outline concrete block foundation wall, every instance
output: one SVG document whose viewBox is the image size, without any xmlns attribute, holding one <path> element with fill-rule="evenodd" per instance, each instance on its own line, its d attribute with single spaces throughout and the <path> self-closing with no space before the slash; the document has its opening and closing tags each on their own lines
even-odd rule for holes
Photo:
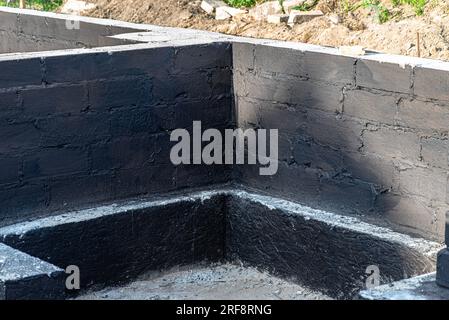
<svg viewBox="0 0 449 320">
<path fill-rule="evenodd" d="M 0 219 L 1 225 L 30 218 L 40 214 L 98 202 L 155 193 L 161 193 L 176 189 L 229 181 L 228 169 L 215 166 L 173 166 L 170 161 L 170 148 L 176 142 L 170 142 L 170 131 L 177 128 L 191 128 L 193 120 L 201 119 L 203 128 L 222 128 L 231 124 L 231 46 L 227 42 L 175 48 L 171 46 L 131 50 L 89 52 L 26 58 L 0 60 L 0 129 L 0 201 L 2 208 Z M 196 64 L 186 63 L 193 59 Z"/>
<path fill-rule="evenodd" d="M 75 16 L 72 21 L 63 16 L 50 13 L 44 13 L 34 14 L 34 11 L 28 10 L 23 10 L 19 12 L 15 9 L 2 8 L 0 12 L 0 53 L 27 52 L 80 48 L 87 47 L 87 48 L 110 45 L 116 45 L 130 43 L 135 41 L 111 38 L 110 36 L 125 33 L 140 31 L 138 29 L 122 26 L 118 24 L 100 24 L 88 19 L 78 20 Z"/>
<path fill-rule="evenodd" d="M 449 208 L 447 204 L 449 105 L 447 92 L 449 73 L 443 70 L 447 63 L 377 54 L 359 58 L 345 57 L 331 52 L 327 48 L 306 50 L 280 44 L 233 43 L 234 67 L 234 85 L 238 125 L 245 128 L 253 127 L 279 129 L 279 172 L 273 176 L 261 176 L 251 167 L 240 168 L 237 178 L 241 183 L 318 207 L 333 211 L 382 217 L 413 232 L 432 239 L 442 239 L 444 233 L 445 213 Z"/>
<path fill-rule="evenodd" d="M 117 39 L 142 43 L 108 48 L 84 49 L 15 55 L 0 55 L 0 168 L 0 204 L 2 208 L 0 224 L 4 225 L 59 210 L 105 201 L 231 181 L 316 208 L 383 219 L 429 239 L 442 239 L 447 206 L 448 134 L 449 128 L 448 63 L 378 54 L 357 58 L 341 56 L 335 49 L 293 43 L 237 38 L 199 31 L 141 25 L 139 34 L 123 35 Z M 169 133 L 175 128 L 192 126 L 193 120 L 201 120 L 204 127 L 227 128 L 236 126 L 279 129 L 279 172 L 273 176 L 259 176 L 259 166 L 172 166 L 169 157 L 170 148 Z M 109 21 L 81 17 L 81 23 L 113 24 Z M 117 23 L 122 30 L 139 30 L 135 24 Z M 2 20 L 0 28 L 22 20 L 12 19 L 8 25 Z M 86 34 L 94 34 L 86 24 Z"/>
</svg>

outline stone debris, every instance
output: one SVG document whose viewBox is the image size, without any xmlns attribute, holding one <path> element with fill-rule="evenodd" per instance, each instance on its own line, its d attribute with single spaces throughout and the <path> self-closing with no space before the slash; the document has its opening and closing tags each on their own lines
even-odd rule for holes
<svg viewBox="0 0 449 320">
<path fill-rule="evenodd" d="M 246 10 L 238 9 L 239 8 L 234 8 L 227 6 L 220 6 L 222 7 L 217 7 L 215 10 L 215 19 L 218 20 L 223 20 L 228 19 L 237 15 L 244 14 L 248 13 L 247 12 Z"/>
<path fill-rule="evenodd" d="M 279 1 L 270 1 L 263 3 L 249 10 L 249 15 L 258 21 L 264 21 L 267 19 L 268 15 L 278 14 L 282 14 L 283 12 L 283 8 L 280 4 Z"/>
<path fill-rule="evenodd" d="M 224 20 L 228 19 L 232 17 L 225 9 L 225 7 L 219 7 L 215 9 L 215 19 L 218 20 Z"/>
<path fill-rule="evenodd" d="M 290 25 L 303 23 L 311 20 L 317 17 L 324 16 L 323 12 L 319 10 L 309 11 L 292 10 L 289 15 L 288 24 Z"/>
<path fill-rule="evenodd" d="M 73 0 L 69 0 L 65 2 L 65 3 L 62 7 L 60 12 L 64 14 L 80 15 L 82 12 L 96 8 L 96 5 L 92 3 L 86 3 L 85 1 Z"/>
<path fill-rule="evenodd" d="M 360 56 L 365 55 L 365 49 L 361 46 L 342 46 L 340 47 L 339 48 L 339 53 L 343 55 L 354 56 Z"/>
<path fill-rule="evenodd" d="M 215 11 L 217 7 L 225 7 L 226 5 L 226 3 L 222 1 L 218 0 L 203 0 L 201 3 L 200 7 L 207 13 L 212 15 Z"/>
<path fill-rule="evenodd" d="M 268 23 L 279 24 L 288 22 L 289 15 L 285 14 L 273 14 L 267 16 L 267 21 Z"/>
<path fill-rule="evenodd" d="M 329 15 L 328 18 L 331 23 L 336 25 L 340 23 L 341 23 L 341 17 L 337 14 L 331 14 L 333 15 Z"/>
</svg>

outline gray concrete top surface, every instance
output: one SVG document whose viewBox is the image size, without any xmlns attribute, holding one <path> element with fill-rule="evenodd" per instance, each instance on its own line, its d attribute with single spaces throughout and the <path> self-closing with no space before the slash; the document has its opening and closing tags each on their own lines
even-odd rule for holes
<svg viewBox="0 0 449 320">
<path fill-rule="evenodd" d="M 370 300 L 449 300 L 449 290 L 438 286 L 435 281 L 436 273 L 431 273 L 415 277 L 380 286 L 367 290 L 361 291 L 359 296 L 363 299 Z"/>
<path fill-rule="evenodd" d="M 0 7 L 0 12 L 16 13 L 21 15 L 40 16 L 50 19 L 61 19 L 63 20 L 74 19 L 82 22 L 96 24 L 104 26 L 110 26 L 142 30 L 142 32 L 134 32 L 112 36 L 113 38 L 138 41 L 144 44 L 120 45 L 113 47 L 104 47 L 88 49 L 80 49 L 58 50 L 50 52 L 0 54 L 0 61 L 4 60 L 61 55 L 68 54 L 78 54 L 88 52 L 94 52 L 117 51 L 137 48 L 142 47 L 148 48 L 156 45 L 169 46 L 177 46 L 190 45 L 220 41 L 225 41 L 256 44 L 296 50 L 321 53 L 333 55 L 340 55 L 338 48 L 326 47 L 304 43 L 240 37 L 199 30 L 167 27 L 143 24 L 138 24 L 108 19 L 104 19 L 74 16 L 54 13 L 4 7 Z M 449 71 L 449 62 L 415 57 L 396 55 L 374 52 L 369 52 L 364 56 L 356 56 L 360 60 L 395 64 L 404 68 L 406 66 L 426 68 L 445 71 Z"/>
<path fill-rule="evenodd" d="M 0 283 L 4 283 L 8 281 L 14 281 L 36 276 L 41 275 L 47 275 L 49 276 L 56 272 L 61 272 L 61 269 L 51 264 L 17 250 L 0 243 Z"/>
</svg>

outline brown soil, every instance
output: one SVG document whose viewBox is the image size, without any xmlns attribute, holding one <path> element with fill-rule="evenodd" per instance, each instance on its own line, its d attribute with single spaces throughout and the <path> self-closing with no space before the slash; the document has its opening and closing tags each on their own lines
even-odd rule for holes
<svg viewBox="0 0 449 320">
<path fill-rule="evenodd" d="M 296 41 L 335 47 L 343 45 L 361 45 L 368 49 L 390 53 L 414 56 L 418 56 L 417 43 L 418 33 L 420 40 L 420 56 L 429 58 L 449 60 L 449 0 L 431 0 L 423 16 L 416 17 L 413 10 L 407 6 L 392 9 L 394 17 L 386 23 L 380 24 L 376 21 L 372 12 L 366 9 L 359 9 L 351 13 L 344 13 L 340 7 L 341 0 L 320 0 L 317 8 L 324 12 L 325 16 L 313 20 L 290 28 L 286 25 L 276 25 L 255 21 L 248 16 L 238 17 L 228 21 L 218 21 L 205 13 L 199 8 L 200 0 L 88 0 L 97 4 L 97 8 L 85 14 L 91 16 L 115 19 L 138 23 L 143 23 L 167 26 L 200 29 L 241 36 Z M 342 22 L 335 25 L 330 21 L 329 15 L 341 14 Z"/>
</svg>

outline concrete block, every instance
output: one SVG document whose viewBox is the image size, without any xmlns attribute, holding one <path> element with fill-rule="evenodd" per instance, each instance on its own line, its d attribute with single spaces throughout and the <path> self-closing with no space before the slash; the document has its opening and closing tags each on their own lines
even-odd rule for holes
<svg viewBox="0 0 449 320">
<path fill-rule="evenodd" d="M 252 70 L 254 67 L 255 51 L 256 45 L 248 43 L 242 43 L 236 42 L 232 44 L 233 65 L 233 69 L 239 71 L 243 71 Z M 235 86 L 235 90 L 238 90 L 239 86 Z"/>
<path fill-rule="evenodd" d="M 128 110 L 130 109 L 118 109 L 111 111 L 109 115 L 110 119 L 110 132 L 113 137 L 124 136 L 133 136 L 137 134 L 146 133 L 150 134 L 168 130 L 172 130 L 176 129 L 173 107 L 163 105 L 159 106 Z"/>
<path fill-rule="evenodd" d="M 239 89 L 239 95 L 262 101 L 269 101 L 272 103 L 297 105 L 299 108 L 323 110 L 333 114 L 340 113 L 342 109 L 343 91 L 342 87 L 329 85 L 320 83 L 278 76 L 264 75 L 262 76 L 258 75 L 248 74 L 243 81 L 243 85 Z"/>
<path fill-rule="evenodd" d="M 254 19 L 258 21 L 262 21 L 266 20 L 267 16 L 273 14 L 281 14 L 283 10 L 283 9 L 279 1 L 269 1 L 258 5 L 254 7 L 249 10 L 249 15 L 253 17 Z"/>
<path fill-rule="evenodd" d="M 449 106 L 440 105 L 430 102 L 423 102 L 416 100 L 408 100 L 402 99 L 398 106 L 398 123 L 404 126 L 412 128 L 420 129 L 427 132 L 437 131 L 438 132 L 449 132 Z"/>
<path fill-rule="evenodd" d="M 176 104 L 174 110 L 174 119 L 177 127 L 182 128 L 191 128 L 194 120 L 200 119 L 202 122 L 202 128 L 215 128 L 219 129 L 223 127 L 232 127 L 232 119 L 231 98 L 225 97 L 210 100 L 187 101 Z"/>
<path fill-rule="evenodd" d="M 286 74 L 300 76 L 306 76 L 305 72 L 303 72 L 304 68 L 304 59 L 305 53 L 302 51 L 289 48 L 285 48 L 263 45 L 257 45 L 255 48 L 255 66 L 256 70 L 268 72 L 274 72 L 282 74 Z"/>
<path fill-rule="evenodd" d="M 21 113 L 21 109 L 19 107 L 19 99 L 18 95 L 16 91 L 11 91 L 13 92 L 8 92 L 0 93 L 0 122 L 7 123 L 17 121 Z"/>
<path fill-rule="evenodd" d="M 319 111 L 308 111 L 307 116 L 307 120 L 308 122 L 305 134 L 318 143 L 329 147 L 352 151 L 357 151 L 362 145 L 362 137 L 363 125 L 348 118 Z"/>
<path fill-rule="evenodd" d="M 399 189 L 405 193 L 425 198 L 429 200 L 436 201 L 442 203 L 446 202 L 448 176 L 446 171 L 435 168 L 429 168 L 413 167 L 413 168 L 399 171 Z"/>
<path fill-rule="evenodd" d="M 315 18 L 323 16 L 323 12 L 319 10 L 309 11 L 292 10 L 289 13 L 288 25 L 300 24 L 311 20 Z"/>
<path fill-rule="evenodd" d="M 350 57 L 346 57 L 314 52 L 306 52 L 295 49 L 263 45 L 257 45 L 255 53 L 255 63 L 256 69 L 268 72 L 273 72 L 307 78 L 331 83 L 348 84 L 354 83 L 354 67 L 355 59 Z"/>
<path fill-rule="evenodd" d="M 301 131 L 301 129 L 307 124 L 307 117 L 305 113 L 298 110 L 276 102 L 255 100 L 244 98 L 239 98 L 237 108 L 238 112 L 237 116 L 239 125 L 245 126 L 250 125 L 258 128 L 271 129 L 278 129 L 280 134 L 293 134 Z"/>
<path fill-rule="evenodd" d="M 321 185 L 319 173 L 315 170 L 302 166 L 298 166 L 293 163 L 279 162 L 278 166 L 278 170 L 275 175 L 269 176 L 260 176 L 259 171 L 259 165 L 234 166 L 234 170 L 238 170 L 237 181 L 244 184 L 245 186 L 259 190 L 263 190 L 272 196 L 278 196 L 302 203 L 305 202 L 312 206 L 319 206 L 320 202 L 319 200 Z"/>
<path fill-rule="evenodd" d="M 14 249 L 4 244 L 0 244 L 0 300 L 6 300 L 63 299 L 65 295 L 65 278 L 63 270 L 51 264 Z"/>
<path fill-rule="evenodd" d="M 36 178 L 34 177 L 52 176 L 66 174 L 87 173 L 88 169 L 88 158 L 87 151 L 82 149 L 60 148 L 54 148 L 56 149 L 41 150 L 30 156 L 25 157 L 24 163 L 23 174 L 25 179 Z"/>
<path fill-rule="evenodd" d="M 277 77 L 269 75 L 255 75 L 250 73 L 243 79 L 243 87 L 239 91 L 240 96 L 243 96 L 255 99 L 260 100 L 270 101 L 278 103 L 287 103 L 291 101 L 291 85 L 289 79 L 284 79 Z"/>
<path fill-rule="evenodd" d="M 218 20 L 226 20 L 232 18 L 232 15 L 225 9 L 227 8 L 225 5 L 224 7 L 220 7 L 216 8 L 215 13 L 215 19 Z"/>
<path fill-rule="evenodd" d="M 0 186 L 0 204 L 2 208 L 2 211 L 0 215 L 0 226 L 16 223 L 16 222 L 34 218 L 43 212 L 47 212 L 50 199 L 50 193 L 48 187 L 44 181 L 33 181 L 33 182 L 17 185 L 6 185 Z"/>
<path fill-rule="evenodd" d="M 153 99 L 152 104 L 161 103 L 172 103 L 178 100 L 187 100 L 203 98 L 209 98 L 213 97 L 210 79 L 207 73 L 195 71 L 188 75 L 178 75 L 167 78 L 153 78 Z"/>
<path fill-rule="evenodd" d="M 216 8 L 216 14 L 215 19 L 218 20 L 222 20 L 239 15 L 246 14 L 247 12 L 247 10 L 240 9 L 231 7 L 224 5 L 226 6 L 223 6 Z"/>
<path fill-rule="evenodd" d="M 319 207 L 333 212 L 338 212 L 357 215 L 361 215 L 365 213 L 373 210 L 373 201 L 376 196 L 374 187 L 372 184 L 362 181 L 346 177 L 342 178 L 338 177 L 333 178 L 329 176 L 331 172 L 327 175 L 326 175 L 321 179 L 320 202 L 323 204 Z"/>
<path fill-rule="evenodd" d="M 17 183 L 19 179 L 19 171 L 21 163 L 19 159 L 16 157 L 12 157 L 2 156 L 4 157 L 0 157 L 0 185 L 2 184 Z"/>
<path fill-rule="evenodd" d="M 224 42 L 214 42 L 209 44 L 187 46 L 183 46 L 176 48 L 175 53 L 173 74 L 188 74 L 193 71 L 197 72 L 205 69 L 228 68 L 232 63 L 232 57 L 231 44 Z"/>
<path fill-rule="evenodd" d="M 39 85 L 43 82 L 42 63 L 40 58 L 31 58 L 27 59 L 13 60 L 0 61 L 0 70 L 3 70 L 0 74 L 0 88 L 7 88 L 20 87 L 34 85 Z"/>
<path fill-rule="evenodd" d="M 390 192 L 380 195 L 376 200 L 376 210 L 382 214 L 389 221 L 394 224 L 402 226 L 402 230 L 408 230 L 419 236 L 429 239 L 439 241 L 444 237 L 441 226 L 444 225 L 444 215 L 436 208 L 431 207 L 427 202 L 415 197 L 402 194 L 395 194 Z"/>
<path fill-rule="evenodd" d="M 75 116 L 70 116 L 47 118 L 41 119 L 36 121 L 35 125 L 38 130 L 40 137 L 38 136 L 38 143 L 43 147 L 58 147 L 67 145 L 74 146 L 85 146 L 110 138 L 110 120 L 108 116 L 93 114 L 87 114 Z"/>
<path fill-rule="evenodd" d="M 277 24 L 286 23 L 288 20 L 288 15 L 284 14 L 272 14 L 267 16 L 267 21 L 268 23 Z"/>
<path fill-rule="evenodd" d="M 78 114 L 87 109 L 88 108 L 87 91 L 84 85 L 71 85 L 73 86 L 40 87 L 35 89 L 23 90 L 19 91 L 23 113 L 22 117 L 33 119 L 59 114 Z"/>
<path fill-rule="evenodd" d="M 127 50 L 116 52 L 103 52 L 76 54 L 50 57 L 45 57 L 45 81 L 50 84 L 55 83 L 74 83 L 82 81 L 101 79 L 107 79 L 115 77 L 130 76 L 142 76 L 147 77 L 151 75 L 167 74 L 171 69 L 173 65 L 173 54 L 174 50 L 171 46 L 158 48 Z"/>
<path fill-rule="evenodd" d="M 48 202 L 48 211 L 55 212 L 66 211 L 70 208 L 75 208 L 95 203 L 101 203 L 107 201 L 117 200 L 114 196 L 114 183 L 116 183 L 116 178 L 113 172 L 109 171 L 101 174 L 88 174 L 64 175 L 50 178 L 46 180 L 51 196 Z"/>
<path fill-rule="evenodd" d="M 422 150 L 421 151 L 422 160 L 428 165 L 432 167 L 436 167 L 445 169 L 449 169 L 449 141 L 436 138 L 429 137 L 427 138 L 422 138 L 421 141 Z"/>
<path fill-rule="evenodd" d="M 0 154 L 12 154 L 13 150 L 19 153 L 24 150 L 37 148 L 40 138 L 40 133 L 36 127 L 31 123 L 7 123 L 3 122 L 0 126 L 0 135 L 3 139 L 0 139 Z"/>
<path fill-rule="evenodd" d="M 213 14 L 214 13 L 216 8 L 226 6 L 226 3 L 222 1 L 218 0 L 203 0 L 201 3 L 200 7 L 206 12 L 209 14 Z"/>
<path fill-rule="evenodd" d="M 1 12 L 0 15 L 0 30 L 11 31 L 15 33 L 19 33 L 18 22 L 19 16 L 17 13 Z"/>
<path fill-rule="evenodd" d="M 343 165 L 345 173 L 357 179 L 370 183 L 372 183 L 384 189 L 388 189 L 397 184 L 395 173 L 394 161 L 382 157 L 371 155 L 365 155 L 359 152 L 348 152 L 342 154 L 343 160 Z"/>
<path fill-rule="evenodd" d="M 356 82 L 357 86 L 401 93 L 411 93 L 411 81 L 412 69 L 409 65 L 401 66 L 399 64 L 361 59 L 356 63 Z"/>
<path fill-rule="evenodd" d="M 369 130 L 364 131 L 363 136 L 363 150 L 368 153 L 374 154 L 389 159 L 401 159 L 413 162 L 418 162 L 420 155 L 420 145 L 419 138 L 415 133 L 387 128 L 381 128 L 373 131 Z"/>
<path fill-rule="evenodd" d="M 131 77 L 129 78 L 110 78 L 106 80 L 89 82 L 87 86 L 88 94 L 88 101 L 89 109 L 98 112 L 104 112 L 118 108 L 144 107 L 153 104 L 152 93 L 153 87 L 151 80 L 145 77 Z"/>
<path fill-rule="evenodd" d="M 414 93 L 419 96 L 426 98 L 430 98 L 440 100 L 449 100 L 449 72 L 446 70 L 435 68 L 430 68 L 418 66 L 414 70 Z"/>
<path fill-rule="evenodd" d="M 292 142 L 293 153 L 294 159 L 297 164 L 328 172 L 340 172 L 342 169 L 344 164 L 343 161 L 343 153 L 329 147 L 322 146 L 312 141 L 308 141 L 307 139 L 298 139 Z"/>
<path fill-rule="evenodd" d="M 343 99 L 343 87 L 336 85 L 328 85 L 317 82 L 305 81 L 290 81 L 290 98 L 289 103 L 296 105 L 305 109 L 314 109 L 328 112 L 334 115 L 342 113 Z"/>
<path fill-rule="evenodd" d="M 397 108 L 396 104 L 397 98 L 393 96 L 379 94 L 361 90 L 350 90 L 345 92 L 344 97 L 344 114 L 353 117 L 378 122 L 380 123 L 394 125 L 397 112 Z"/>
</svg>

